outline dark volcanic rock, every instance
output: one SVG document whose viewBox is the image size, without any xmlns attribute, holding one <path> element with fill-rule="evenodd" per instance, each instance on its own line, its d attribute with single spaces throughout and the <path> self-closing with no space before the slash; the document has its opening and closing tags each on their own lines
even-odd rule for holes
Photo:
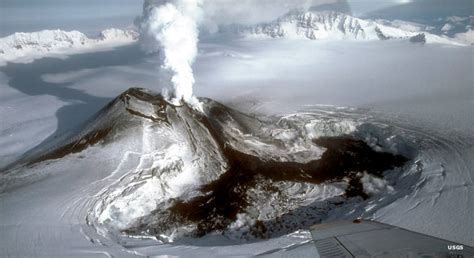
<svg viewBox="0 0 474 258">
<path fill-rule="evenodd" d="M 238 214 L 246 213 L 248 208 L 254 204 L 255 199 L 264 197 L 249 194 L 256 189 L 269 193 L 281 193 L 279 186 L 283 183 L 303 183 L 316 184 L 345 180 L 349 183 L 344 196 L 368 198 L 359 179 L 365 173 L 381 177 L 383 172 L 404 165 L 407 159 L 401 156 L 375 151 L 364 142 L 348 136 L 319 138 L 308 141 L 310 145 L 325 148 L 325 153 L 303 161 L 293 159 L 281 141 L 264 132 L 269 121 L 264 122 L 208 99 L 199 99 L 202 103 L 202 110 L 187 105 L 175 106 L 169 103 L 160 95 L 141 89 L 131 88 L 112 101 L 68 138 L 61 140 L 51 148 L 27 159 L 23 164 L 31 165 L 48 160 L 60 159 L 70 154 L 80 152 L 93 145 L 106 144 L 116 141 L 128 134 L 143 133 L 136 130 L 143 130 L 143 124 L 153 125 L 152 130 L 159 132 L 170 131 L 179 135 L 184 144 L 191 146 L 193 158 L 193 166 L 200 171 L 200 187 L 196 193 L 182 199 L 166 200 L 150 215 L 144 217 L 134 226 L 126 230 L 127 233 L 168 234 L 179 228 L 191 226 L 191 235 L 201 236 L 214 231 L 223 231 L 236 221 Z M 257 221 L 250 232 L 256 237 L 268 237 L 268 222 Z M 292 214 L 288 212 L 275 219 L 291 218 Z M 257 145 L 245 145 L 246 140 L 257 141 Z M 262 151 L 258 149 L 259 144 L 269 147 Z"/>
<path fill-rule="evenodd" d="M 216 230 L 224 230 L 237 218 L 237 214 L 243 213 L 249 204 L 247 193 L 249 189 L 259 184 L 282 181 L 318 183 L 337 180 L 347 177 L 350 179 L 349 186 L 346 192 L 347 197 L 359 196 L 366 198 L 359 176 L 356 172 L 366 172 L 374 175 L 381 176 L 382 172 L 401 166 L 408 160 L 404 157 L 387 153 L 376 152 L 363 142 L 346 137 L 327 137 L 313 140 L 319 145 L 328 149 L 321 158 L 305 164 L 291 162 L 263 161 L 258 157 L 246 154 L 231 148 L 223 146 L 225 155 L 230 165 L 230 169 L 215 181 L 203 186 L 201 190 L 203 194 L 188 201 L 176 200 L 167 211 L 160 211 L 154 215 L 160 218 L 158 223 L 151 228 L 147 225 L 147 229 L 157 233 L 167 230 L 169 226 L 173 227 L 177 224 L 186 224 L 190 223 L 198 225 L 195 234 L 201 236 Z M 267 187 L 267 191 L 276 191 L 276 188 Z M 140 226 L 133 230 L 140 230 Z"/>
<path fill-rule="evenodd" d="M 201 236 L 216 230 L 224 230 L 237 218 L 237 214 L 244 212 L 249 205 L 248 190 L 263 185 L 267 191 L 278 191 L 277 187 L 272 187 L 272 182 L 303 182 L 315 184 L 340 180 L 346 177 L 350 180 L 346 193 L 347 197 L 361 196 L 363 198 L 367 198 L 360 181 L 360 172 L 364 172 L 381 177 L 382 172 L 404 165 L 408 158 L 402 156 L 375 151 L 364 142 L 347 136 L 341 137 L 327 137 L 314 139 L 314 143 L 327 149 L 321 157 L 307 163 L 289 162 L 284 162 L 272 159 L 267 159 L 247 153 L 232 147 L 224 131 L 225 121 L 236 120 L 243 130 L 251 133 L 254 128 L 245 125 L 259 123 L 246 121 L 249 117 L 216 102 L 205 107 L 205 114 L 192 111 L 196 120 L 206 127 L 213 139 L 217 142 L 221 152 L 228 164 L 228 169 L 216 180 L 202 186 L 200 195 L 189 200 L 175 200 L 170 203 L 168 208 L 155 211 L 152 215 L 143 219 L 140 225 L 125 231 L 129 233 L 146 232 L 159 235 L 163 232 L 169 232 L 178 227 L 185 225 L 196 225 L 195 236 Z M 209 104 L 209 99 L 203 103 Z"/>
<path fill-rule="evenodd" d="M 421 34 L 418 34 L 414 36 L 410 37 L 409 41 L 412 43 L 418 43 L 425 44 L 426 42 L 426 37 L 424 33 L 419 33 Z"/>
<path fill-rule="evenodd" d="M 51 143 L 52 147 L 39 152 L 24 158 L 16 163 L 25 163 L 29 166 L 43 161 L 63 158 L 67 155 L 80 152 L 91 146 L 106 143 L 112 135 L 126 127 L 140 123 L 140 118 L 148 119 L 157 123 L 168 123 L 165 109 L 170 106 L 161 95 L 156 95 L 144 89 L 136 88 L 131 88 L 126 91 L 110 102 L 89 120 L 84 123 L 78 130 L 72 132 L 70 137 L 61 137 L 57 143 Z M 153 111 L 145 113 L 141 109 L 136 107 L 140 102 L 148 104 L 153 107 Z"/>
</svg>

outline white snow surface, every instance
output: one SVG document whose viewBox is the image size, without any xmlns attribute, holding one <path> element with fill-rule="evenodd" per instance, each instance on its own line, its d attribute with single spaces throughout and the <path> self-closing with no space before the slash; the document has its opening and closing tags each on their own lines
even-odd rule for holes
<svg viewBox="0 0 474 258">
<path fill-rule="evenodd" d="M 274 39 L 203 39 L 195 66 L 196 95 L 212 97 L 247 113 L 281 117 L 277 127 L 268 129 L 273 136 L 286 141 L 291 155 L 301 154 L 301 148 L 316 153 L 322 150 L 312 150 L 304 137 L 350 134 L 365 141 L 375 149 L 410 155 L 414 161 L 401 171 L 390 171 L 383 179 L 363 175 L 364 190 L 372 196 L 366 201 L 350 200 L 322 217 L 323 221 L 361 217 L 379 221 L 469 245 L 474 245 L 472 216 L 474 204 L 473 174 L 474 168 L 473 73 L 473 46 L 418 45 L 395 41 L 354 42 L 350 41 L 296 41 L 284 38 Z M 162 180 L 152 176 L 155 170 L 176 164 L 190 165 L 188 146 L 176 144 L 186 142 L 172 129 L 161 135 L 144 123 L 140 129 L 132 128 L 122 131 L 111 144 L 95 146 L 61 159 L 43 162 L 28 169 L 9 171 L 1 176 L 0 181 L 11 183 L 10 188 L 0 194 L 0 254 L 6 256 L 120 257 L 165 255 L 187 257 L 202 257 L 231 255 L 248 256 L 277 251 L 283 256 L 291 257 L 291 247 L 309 248 L 310 234 L 306 229 L 262 241 L 243 242 L 219 235 L 209 235 L 199 239 L 190 239 L 175 243 L 164 243 L 151 236 L 124 236 L 115 231 L 154 209 L 159 198 L 171 198 L 199 184 L 194 169 L 184 169 L 165 178 L 170 184 L 163 188 Z M 110 100 L 129 87 L 138 85 L 155 89 L 158 80 L 156 58 L 140 55 L 135 44 L 110 50 L 97 43 L 87 50 L 99 52 L 72 55 L 67 59 L 34 60 L 38 57 L 55 56 L 57 50 L 28 50 L 34 53 L 0 67 L 0 167 L 5 166 L 39 144 L 44 145 L 90 117 Z M 296 199 L 283 207 L 328 199 L 340 196 L 343 184 L 318 186 L 304 185 L 286 186 L 288 193 L 295 193 Z M 71 54 L 83 38 L 74 33 L 73 48 L 68 40 L 59 41 L 61 57 L 65 53 Z M 231 226 L 237 233 L 253 223 L 254 218 L 242 213 Z M 272 202 L 258 203 L 260 216 L 267 216 L 273 212 Z M 236 136 L 246 138 L 247 144 L 261 150 L 252 136 L 234 132 Z M 137 103 L 136 109 L 151 112 L 146 103 Z M 94 208 L 99 208 L 97 216 L 90 216 Z M 116 227 L 102 226 L 113 220 Z M 175 161 L 177 152 L 183 163 Z M 124 182 L 136 182 L 123 188 Z M 164 148 L 150 148 L 157 143 Z M 113 202 L 98 197 L 108 196 Z"/>
<path fill-rule="evenodd" d="M 362 19 L 343 13 L 331 11 L 313 11 L 301 12 L 295 11 L 287 14 L 272 22 L 253 26 L 237 26 L 233 29 L 240 33 L 252 36 L 264 36 L 276 38 L 282 38 L 320 40 L 376 40 L 399 39 L 409 39 L 422 33 L 425 35 L 426 43 L 451 44 L 457 45 L 466 43 L 463 41 L 458 42 L 454 39 L 440 36 L 427 32 L 430 27 L 414 23 L 396 20 L 394 21 Z"/>
<path fill-rule="evenodd" d="M 468 29 L 468 31 L 462 33 L 458 33 L 454 35 L 454 37 L 457 41 L 462 42 L 466 44 L 474 44 L 474 30 L 470 29 Z"/>
<path fill-rule="evenodd" d="M 0 66 L 6 64 L 6 62 L 21 62 L 26 63 L 42 57 L 56 57 L 71 54 L 110 48 L 132 43 L 137 40 L 139 34 L 132 30 L 122 30 L 113 28 L 102 31 L 97 38 L 89 38 L 84 34 L 78 31 L 46 30 L 36 32 L 26 33 L 19 32 L 0 39 Z"/>
</svg>

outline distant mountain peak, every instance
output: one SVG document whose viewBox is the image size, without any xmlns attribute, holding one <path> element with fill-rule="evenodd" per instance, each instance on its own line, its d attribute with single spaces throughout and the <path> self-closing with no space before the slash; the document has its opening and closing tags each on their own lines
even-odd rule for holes
<svg viewBox="0 0 474 258">
<path fill-rule="evenodd" d="M 424 34 L 424 43 L 461 44 L 453 39 L 436 35 L 426 32 L 407 22 L 406 26 L 403 26 L 403 21 L 397 20 L 394 26 L 388 21 L 381 22 L 368 19 L 363 19 L 352 16 L 346 13 L 325 10 L 321 11 L 309 10 L 311 11 L 292 11 L 272 22 L 259 24 L 254 26 L 235 26 L 237 33 L 252 36 L 266 36 L 274 38 L 308 39 L 313 40 L 382 40 L 395 39 L 408 40 L 412 42 L 422 42 L 420 34 Z M 412 40 L 413 36 L 417 38 Z"/>
<path fill-rule="evenodd" d="M 0 65 L 4 65 L 7 62 L 29 62 L 41 57 L 73 53 L 87 51 L 93 49 L 112 47 L 123 45 L 136 41 L 138 38 L 138 33 L 132 30 L 109 29 L 102 31 L 96 38 L 89 38 L 84 34 L 78 31 L 48 30 L 26 33 L 18 32 L 6 37 L 0 39 Z"/>
</svg>

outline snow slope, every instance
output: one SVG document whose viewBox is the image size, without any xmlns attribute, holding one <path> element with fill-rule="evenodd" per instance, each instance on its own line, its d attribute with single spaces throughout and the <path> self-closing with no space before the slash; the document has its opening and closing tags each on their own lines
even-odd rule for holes
<svg viewBox="0 0 474 258">
<path fill-rule="evenodd" d="M 374 178 L 363 174 L 364 190 L 373 195 L 365 201 L 349 202 L 328 214 L 326 220 L 349 219 L 360 216 L 469 245 L 474 245 L 472 216 L 473 198 L 473 156 L 472 47 L 447 47 L 435 45 L 414 45 L 403 42 L 326 42 L 257 40 L 247 39 L 240 41 L 220 39 L 212 42 L 202 42 L 196 66 L 197 94 L 233 102 L 243 110 L 259 113 L 267 100 L 275 113 L 293 110 L 289 114 L 279 115 L 281 121 L 272 136 L 288 141 L 302 136 L 315 137 L 329 135 L 351 134 L 382 150 L 405 151 L 406 143 L 414 143 L 416 151 L 413 161 L 398 177 Z M 184 256 L 235 255 L 248 256 L 280 250 L 285 253 L 293 248 L 311 244 L 309 232 L 300 230 L 259 242 L 242 242 L 219 236 L 212 236 L 165 244 L 153 237 L 142 236 L 114 238 L 109 229 L 98 224 L 106 224 L 109 216 L 125 224 L 154 208 L 156 204 L 148 197 L 161 193 L 161 181 L 149 176 L 158 171 L 154 159 L 174 164 L 171 153 L 181 152 L 180 148 L 154 149 L 155 139 L 174 140 L 175 131 L 169 130 L 170 135 L 157 135 L 153 126 L 127 115 L 117 125 L 133 124 L 108 140 L 62 158 L 43 162 L 8 175 L 10 183 L 19 182 L 21 187 L 7 190 L 0 195 L 0 254 L 26 256 L 102 257 L 109 255 L 117 257 L 169 255 Z M 78 120 L 91 115 L 97 102 L 109 100 L 131 85 L 156 87 L 156 57 L 140 57 L 134 48 L 126 47 L 103 53 L 92 53 L 73 56 L 66 60 L 37 60 L 30 64 L 10 64 L 0 68 L 0 126 L 2 153 L 23 153 L 53 133 L 68 116 Z M 286 188 L 298 198 L 305 195 L 310 201 L 342 194 L 341 185 L 327 185 L 319 187 L 295 186 Z M 116 202 L 107 202 L 99 216 L 91 216 L 91 207 L 100 207 L 99 196 L 111 196 Z M 236 229 L 244 229 L 254 220 L 242 215 L 231 226 Z M 136 180 L 137 185 L 122 189 L 116 182 Z M 103 191 L 112 186 L 113 190 L 126 190 L 122 198 L 114 198 L 115 191 Z M 342 108 L 321 106 L 316 103 L 352 106 L 361 108 Z M 132 109 L 154 113 L 147 104 Z M 260 203 L 262 213 L 273 208 L 266 203 Z M 236 134 L 253 142 L 252 135 Z M 162 192 L 172 193 L 172 184 Z M 129 201 L 141 204 L 136 206 L 126 205 Z M 279 196 L 272 196 L 267 200 L 277 200 Z M 118 207 L 119 212 L 114 212 L 113 206 Z"/>
<path fill-rule="evenodd" d="M 374 173 L 372 165 L 364 175 L 355 175 L 351 169 L 338 176 L 336 167 L 331 173 L 322 165 L 324 174 L 313 177 L 306 166 L 319 167 L 313 160 L 323 160 L 328 150 L 338 156 L 339 150 L 330 150 L 332 138 L 328 138 L 329 145 L 313 142 L 315 137 L 352 135 L 356 138 L 365 140 L 379 152 L 369 151 L 378 158 L 402 158 L 381 152 L 386 151 L 409 154 L 407 144 L 397 137 L 388 137 L 393 133 L 374 124 L 364 122 L 365 118 L 357 115 L 341 116 L 323 112 L 299 113 L 272 119 L 264 122 L 231 109 L 211 100 L 201 99 L 204 114 L 187 106 L 176 107 L 166 103 L 162 97 L 144 89 L 130 89 L 111 102 L 81 127 L 67 136 L 58 138 L 46 148 L 25 157 L 12 168 L 0 174 L 0 189 L 2 205 L 5 209 L 2 215 L 2 232 L 5 236 L 0 245 L 0 252 L 31 255 L 33 251 L 42 256 L 66 252 L 68 245 L 49 236 L 48 229 L 68 238 L 81 247 L 68 253 L 73 255 L 100 250 L 113 256 L 170 254 L 166 247 L 176 244 L 186 245 L 190 241 L 200 245 L 193 232 L 206 224 L 212 225 L 204 236 L 217 244 L 235 245 L 253 242 L 261 237 L 274 239 L 254 250 L 246 249 L 235 250 L 242 255 L 252 255 L 272 250 L 275 243 L 299 234 L 297 230 L 325 220 L 327 212 L 364 203 L 358 195 L 346 196 L 352 185 L 352 180 L 361 180 L 361 191 L 369 196 L 389 190 L 395 194 L 386 198 L 399 198 L 401 192 L 409 190 L 390 187 L 397 179 L 410 178 L 414 166 L 410 163 L 404 168 L 408 174 L 398 169 L 386 172 L 393 178 L 389 181 L 368 173 Z M 228 198 L 214 207 L 212 198 L 198 209 L 205 211 L 208 205 L 212 209 L 199 224 L 177 220 L 166 220 L 166 230 L 155 224 L 164 219 L 176 200 L 184 202 L 206 197 L 209 191 L 202 191 L 203 186 L 212 185 L 230 171 L 243 168 L 250 157 L 250 168 L 242 174 L 230 174 L 230 181 L 212 190 L 222 194 L 240 192 L 236 199 Z M 235 217 L 222 218 L 213 212 L 229 205 L 233 209 L 237 200 L 241 206 Z M 269 174 L 254 178 L 256 184 L 247 181 L 253 166 L 270 166 Z M 25 244 L 28 248 L 20 249 L 13 243 L 19 238 L 28 239 Z M 356 155 L 359 148 L 365 151 L 369 150 L 358 141 L 350 157 Z M 16 198 L 27 198 L 35 204 L 26 206 L 18 203 Z M 280 177 L 272 178 L 280 172 L 275 170 L 275 161 L 280 169 L 291 169 Z M 390 164 L 382 162 L 378 172 L 395 167 Z M 138 224 L 147 224 L 145 231 L 132 230 Z M 210 254 L 206 247 L 197 250 L 203 257 Z M 38 238 L 29 239 L 32 229 L 38 233 Z M 355 165 L 363 164 L 367 157 L 357 159 Z M 300 165 L 301 177 L 292 169 Z M 329 165 L 333 160 L 340 165 L 340 158 L 329 158 Z M 67 231 L 81 233 L 68 236 Z M 5 237 L 16 233 L 18 238 Z M 221 247 L 218 252 L 225 252 L 226 247 Z M 232 182 L 238 183 L 236 188 L 232 188 Z M 376 130 L 383 130 L 385 134 L 379 134 Z M 25 213 L 25 208 L 34 210 Z M 352 144 L 350 140 L 342 145 Z M 225 221 L 226 227 L 220 228 Z"/>
<path fill-rule="evenodd" d="M 138 38 L 138 34 L 131 30 L 108 29 L 101 32 L 97 38 L 89 38 L 81 32 L 77 31 L 47 30 L 29 33 L 23 33 L 19 32 L 0 39 L 0 65 L 4 65 L 8 62 L 29 62 L 42 57 L 57 57 L 66 54 L 71 54 L 115 47 L 135 42 Z"/>
<path fill-rule="evenodd" d="M 331 11 L 309 11 L 307 12 L 291 12 L 273 22 L 252 26 L 237 26 L 233 28 L 240 33 L 254 35 L 263 35 L 275 38 L 305 38 L 313 40 L 376 40 L 399 39 L 409 39 L 424 33 L 427 43 L 456 44 L 462 44 L 450 39 L 435 35 L 422 30 L 420 26 L 416 26 L 412 23 L 408 23 L 400 21 L 389 22 L 385 21 L 381 23 L 375 21 L 362 19 L 351 16 L 347 14 Z"/>
<path fill-rule="evenodd" d="M 472 186 L 467 163 L 459 152 L 459 143 L 393 120 L 388 123 L 375 114 L 361 110 L 327 107 L 310 107 L 303 111 L 276 117 L 261 116 L 259 120 L 228 108 L 210 100 L 202 99 L 204 115 L 187 106 L 177 107 L 169 105 L 158 95 L 144 89 L 130 89 L 111 102 L 75 132 L 52 142 L 52 147 L 31 154 L 0 175 L 2 211 L 0 253 L 5 254 L 48 256 L 54 255 L 73 256 L 92 256 L 109 255 L 117 257 L 168 255 L 207 257 L 211 254 L 251 256 L 283 250 L 283 255 L 294 247 L 303 246 L 310 241 L 309 235 L 299 228 L 320 222 L 361 217 L 392 223 L 413 223 L 410 228 L 430 234 L 468 243 L 472 242 L 469 212 L 456 214 L 456 219 L 435 227 L 432 223 L 445 216 L 447 203 L 453 208 L 471 204 Z M 284 161 L 293 160 L 303 163 L 309 159 L 321 159 L 329 149 L 308 141 L 317 137 L 348 136 L 362 140 L 380 153 L 385 152 L 402 153 L 412 159 L 407 164 L 378 175 L 363 173 L 357 177 L 367 198 L 346 196 L 351 184 L 350 175 L 323 183 L 296 181 L 263 180 L 255 185 L 247 186 L 249 207 L 238 214 L 223 232 L 216 230 L 197 238 L 187 234 L 197 229 L 195 224 L 187 222 L 181 227 L 177 226 L 183 221 L 167 221 L 166 227 L 177 228 L 161 232 L 156 221 L 166 218 L 166 212 L 177 199 L 186 203 L 202 196 L 202 187 L 213 184 L 230 166 L 230 157 L 224 146 L 269 160 L 281 159 L 280 169 L 285 167 Z M 148 224 L 146 231 L 129 230 L 138 223 Z M 407 212 L 413 218 L 421 215 L 426 223 L 419 225 L 418 219 L 403 219 Z M 231 182 L 245 181 L 245 174 L 231 178 Z M 269 239 L 262 241 L 250 236 L 256 232 Z M 205 223 L 223 222 L 213 217 L 206 217 Z M 191 211 L 205 211 L 205 205 Z M 239 189 L 218 187 L 223 191 Z M 435 229 L 449 227 L 441 233 Z M 220 137 L 227 140 L 223 146 Z M 341 159 L 334 159 L 340 165 Z M 358 155 L 353 151 L 349 156 Z"/>
<path fill-rule="evenodd" d="M 474 30 L 470 29 L 468 29 L 468 31 L 461 33 L 456 33 L 454 36 L 454 37 L 457 41 L 462 42 L 466 44 L 470 44 L 473 45 L 474 43 Z"/>
</svg>

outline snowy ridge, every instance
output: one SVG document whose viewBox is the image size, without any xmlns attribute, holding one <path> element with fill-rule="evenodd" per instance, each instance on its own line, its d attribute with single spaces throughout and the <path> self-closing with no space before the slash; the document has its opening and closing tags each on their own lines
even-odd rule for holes
<svg viewBox="0 0 474 258">
<path fill-rule="evenodd" d="M 418 26 L 402 26 L 400 21 L 396 21 L 395 26 L 391 26 L 389 22 L 379 23 L 375 21 L 362 19 L 338 12 L 328 11 L 318 12 L 314 11 L 306 12 L 291 12 L 284 16 L 270 23 L 265 23 L 254 26 L 246 27 L 237 26 L 237 32 L 249 35 L 260 35 L 269 36 L 275 38 L 304 38 L 314 40 L 376 40 L 399 39 L 411 39 L 415 37 L 414 42 L 419 42 L 419 38 L 425 38 L 420 42 L 430 43 L 453 44 L 458 45 L 462 44 L 453 40 L 422 31 Z"/>
<path fill-rule="evenodd" d="M 40 252 L 48 257 L 72 242 L 84 249 L 71 249 L 80 257 L 90 250 L 116 257 L 174 254 L 178 256 L 207 257 L 216 254 L 239 254 L 249 256 L 279 248 L 287 241 L 288 245 L 309 240 L 309 236 L 301 229 L 317 223 L 340 219 L 364 218 L 392 222 L 405 213 L 430 221 L 427 225 L 436 224 L 436 220 L 424 212 L 441 216 L 451 215 L 449 209 L 436 209 L 454 200 L 457 207 L 470 207 L 471 179 L 458 182 L 452 171 L 460 172 L 462 177 L 468 178 L 469 168 L 460 155 L 460 149 L 442 147 L 458 145 L 415 128 L 396 124 L 388 125 L 364 112 L 341 108 L 310 108 L 304 111 L 275 117 L 255 117 L 246 115 L 209 99 L 201 99 L 203 108 L 200 112 L 186 105 L 173 106 L 151 91 L 134 88 L 123 93 L 77 130 L 72 136 L 57 140 L 53 148 L 48 148 L 22 160 L 17 167 L 0 175 L 0 197 L 6 208 L 15 212 L 6 214 L 7 224 L 2 227 L 8 235 L 17 232 L 18 238 L 31 245 L 31 236 L 38 232 L 44 237 Z M 360 139 L 377 152 L 401 153 L 412 158 L 405 166 L 386 171 L 378 176 L 363 172 L 320 183 L 305 181 L 306 176 L 297 181 L 256 177 L 250 185 L 243 174 L 228 174 L 228 169 L 235 166 L 234 160 L 239 160 L 239 167 L 245 166 L 249 168 L 277 162 L 279 169 L 287 167 L 287 161 L 299 161 L 291 165 L 300 165 L 313 158 L 320 159 L 333 148 L 322 141 L 307 141 L 311 139 L 323 139 L 327 136 Z M 420 232 L 472 243 L 470 213 L 466 212 L 449 221 L 448 227 L 458 226 L 442 235 L 424 227 Z M 233 217 L 217 217 L 212 214 L 237 200 L 224 198 L 224 202 L 215 204 L 216 197 L 240 191 L 240 187 L 230 188 L 234 182 L 240 182 L 245 197 Z M 211 215 L 202 221 L 186 220 L 170 216 L 175 208 L 186 207 L 195 200 L 204 200 L 200 209 Z M 359 182 L 360 191 L 368 198 L 346 196 L 353 180 Z M 199 238 L 192 237 L 199 225 L 220 227 Z M 15 220 L 31 221 L 39 215 L 43 219 L 40 224 L 12 226 Z M 26 199 L 31 198 L 32 206 L 18 205 L 18 191 L 27 192 Z M 16 239 L 10 237 L 4 245 L 16 247 Z M 419 220 L 401 221 L 414 227 Z M 276 169 L 269 174 L 260 174 L 264 176 L 275 175 Z M 49 236 L 51 231 L 61 236 Z M 220 209 L 206 209 L 209 205 Z M 25 247 L 23 253 L 32 252 Z M 278 154 L 283 160 L 271 155 Z M 40 189 L 49 189 L 43 194 Z M 225 190 L 214 194 L 217 189 Z"/>
<path fill-rule="evenodd" d="M 50 56 L 61 56 L 61 55 L 78 53 L 107 48 L 114 47 L 135 42 L 138 38 L 138 33 L 132 30 L 108 29 L 101 32 L 97 38 L 89 38 L 84 34 L 78 31 L 46 30 L 37 32 L 27 33 L 18 32 L 6 37 L 0 39 L 0 65 L 4 65 L 8 62 L 14 62 L 27 63 L 39 58 Z"/>
<path fill-rule="evenodd" d="M 451 35 L 457 33 L 462 33 L 470 30 L 473 29 L 474 23 L 474 16 L 472 15 L 470 16 L 464 17 L 452 16 L 445 19 L 442 24 L 443 24 L 441 28 L 440 29 L 443 34 L 447 35 Z"/>
<path fill-rule="evenodd" d="M 408 21 L 398 20 L 394 20 L 376 19 L 375 22 L 379 24 L 391 27 L 394 27 L 405 31 L 416 32 L 424 31 L 428 32 L 432 32 L 435 28 L 435 27 L 419 23 Z"/>
<path fill-rule="evenodd" d="M 458 42 L 462 42 L 465 44 L 467 44 L 474 45 L 474 30 L 470 29 L 468 29 L 468 31 L 461 33 L 456 33 L 454 36 L 454 37 Z"/>
</svg>

